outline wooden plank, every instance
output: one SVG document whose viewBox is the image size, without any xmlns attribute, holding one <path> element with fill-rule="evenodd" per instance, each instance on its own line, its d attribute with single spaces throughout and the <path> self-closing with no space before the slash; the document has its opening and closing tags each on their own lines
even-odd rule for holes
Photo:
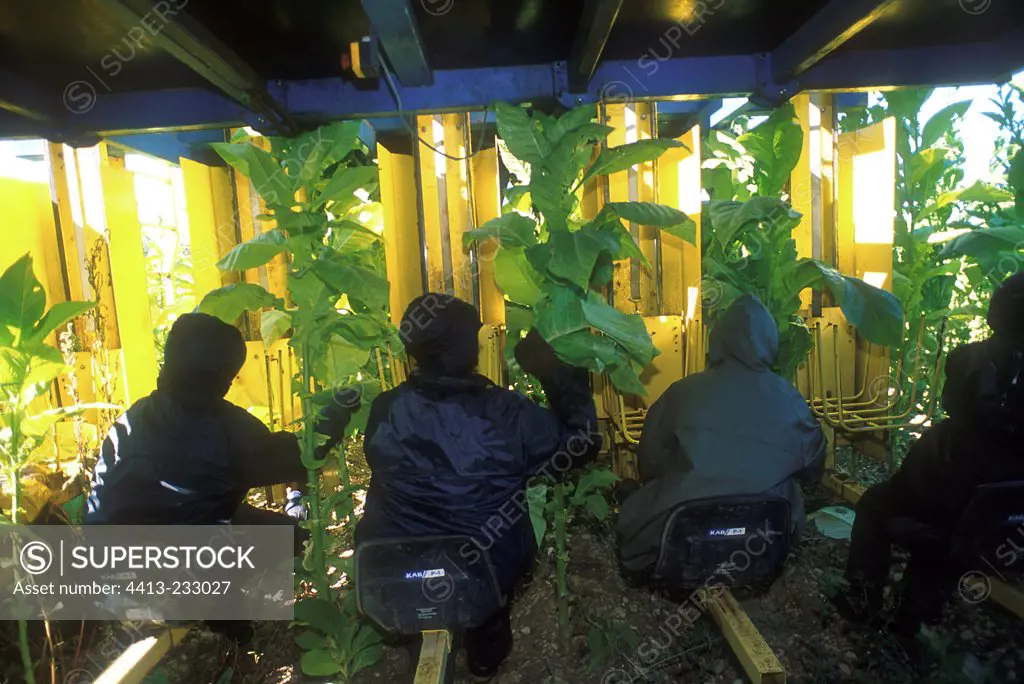
<svg viewBox="0 0 1024 684">
<path fill-rule="evenodd" d="M 422 632 L 423 640 L 420 655 L 415 675 L 414 684 L 444 684 L 446 672 L 451 646 L 451 635 L 448 631 L 438 630 L 431 630 Z"/>
<path fill-rule="evenodd" d="M 95 684 L 141 684 L 149 673 L 172 647 L 180 643 L 191 629 L 187 627 L 167 628 L 159 635 L 146 638 L 131 645 L 95 680 Z"/>
<path fill-rule="evenodd" d="M 708 590 L 701 590 L 701 599 L 710 614 L 722 632 L 748 678 L 754 684 L 786 684 L 786 675 L 782 665 L 753 623 L 728 589 L 724 587 L 716 587 Z"/>
</svg>

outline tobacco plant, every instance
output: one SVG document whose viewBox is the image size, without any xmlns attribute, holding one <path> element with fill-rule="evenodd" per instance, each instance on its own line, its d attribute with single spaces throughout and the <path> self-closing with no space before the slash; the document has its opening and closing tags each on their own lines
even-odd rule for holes
<svg viewBox="0 0 1024 684">
<path fill-rule="evenodd" d="M 645 394 L 638 375 L 657 353 L 639 314 L 624 314 L 609 304 L 603 290 L 612 281 L 614 260 L 634 258 L 651 268 L 621 220 L 654 227 L 694 243 L 696 226 L 686 214 L 671 207 L 645 202 L 606 203 L 596 217 L 584 217 L 580 208 L 583 184 L 657 158 L 669 148 L 683 146 L 675 140 L 653 139 L 597 150 L 613 129 L 594 121 L 598 113 L 593 105 L 576 108 L 558 118 L 499 102 L 495 104 L 502 157 L 519 182 L 506 192 L 507 203 L 503 215 L 466 234 L 466 242 L 496 238 L 500 245 L 495 257 L 495 279 L 507 297 L 508 354 L 512 352 L 521 332 L 533 326 L 553 347 L 562 361 L 607 375 L 619 391 L 641 395 Z"/>
<path fill-rule="evenodd" d="M 809 287 L 828 290 L 848 320 L 869 341 L 896 347 L 900 343 L 903 316 L 899 302 L 890 294 L 859 279 L 846 276 L 816 259 L 799 258 L 792 234 L 802 216 L 790 207 L 787 191 L 789 179 L 799 159 L 804 137 L 791 104 L 775 110 L 766 120 L 752 130 L 738 136 L 712 129 L 706 140 L 703 178 L 712 199 L 703 205 L 702 222 L 703 299 L 705 320 L 711 324 L 740 294 L 756 294 L 772 315 L 779 330 L 779 350 L 773 370 L 790 380 L 814 344 L 801 314 L 800 292 Z"/>
<path fill-rule="evenodd" d="M 47 337 L 69 321 L 94 306 L 92 302 L 61 302 L 47 308 L 45 292 L 33 272 L 31 257 L 27 253 L 0 275 L 0 471 L 12 486 L 11 522 L 19 525 L 23 474 L 27 466 L 40 458 L 41 447 L 54 425 L 62 418 L 88 407 L 82 406 L 45 408 L 51 385 L 67 368 L 60 351 L 46 343 Z M 23 619 L 18 622 L 19 643 L 26 682 L 35 684 L 34 668 L 28 642 L 27 624 Z"/>
<path fill-rule="evenodd" d="M 388 282 L 383 273 L 380 203 L 368 200 L 377 183 L 377 168 L 359 159 L 358 121 L 330 125 L 293 139 L 272 138 L 270 153 L 247 141 L 213 145 L 217 152 L 236 170 L 250 179 L 270 212 L 257 218 L 273 224 L 253 239 L 232 249 L 217 265 L 223 270 L 241 271 L 262 266 L 282 253 L 288 257 L 287 301 L 252 283 L 235 283 L 207 294 L 199 309 L 233 322 L 245 311 L 262 311 L 261 333 L 267 345 L 291 331 L 289 342 L 300 367 L 293 381 L 293 390 L 301 400 L 300 443 L 303 462 L 308 471 L 308 492 L 310 545 L 302 567 L 312 574 L 317 596 L 301 600 L 296 607 L 296 620 L 315 630 L 299 636 L 300 645 L 307 649 L 302 660 L 303 671 L 312 675 L 339 674 L 346 678 L 380 657 L 379 637 L 373 629 L 359 621 L 350 603 L 351 591 L 340 605 L 330 584 L 338 578 L 328 573 L 329 566 L 349 577 L 350 559 L 338 542 L 329 541 L 323 528 L 331 513 L 346 519 L 352 511 L 352 494 L 344 455 L 317 456 L 325 438 L 315 432 L 314 418 L 339 387 L 359 387 L 363 404 L 349 428 L 362 427 L 374 394 L 380 387 L 371 353 L 394 336 L 387 316 Z M 319 470 L 335 461 L 345 487 L 329 496 L 321 493 Z"/>
</svg>

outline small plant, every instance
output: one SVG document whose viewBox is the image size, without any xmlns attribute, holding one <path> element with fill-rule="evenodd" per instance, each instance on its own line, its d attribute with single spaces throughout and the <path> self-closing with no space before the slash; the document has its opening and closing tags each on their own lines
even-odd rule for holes
<svg viewBox="0 0 1024 684">
<path fill-rule="evenodd" d="M 91 302 L 60 302 L 48 308 L 43 288 L 33 273 L 31 257 L 26 254 L 0 275 L 0 469 L 8 482 L 12 484 L 11 515 L 10 521 L 17 525 L 20 521 L 22 478 L 25 468 L 37 459 L 45 438 L 57 421 L 83 407 L 42 408 L 51 385 L 66 369 L 61 352 L 45 342 L 48 336 L 69 321 L 94 306 Z M 29 684 L 35 683 L 34 666 L 29 648 L 26 620 L 18 620 L 19 641 L 25 678 Z"/>
<path fill-rule="evenodd" d="M 640 642 L 640 638 L 637 632 L 627 625 L 621 622 L 612 620 L 601 620 L 593 622 L 587 635 L 588 658 L 587 663 L 587 673 L 592 674 L 598 669 L 614 663 L 623 657 L 627 657 L 636 652 Z"/>
<path fill-rule="evenodd" d="M 557 609 L 560 642 L 567 651 L 571 635 L 569 619 L 569 595 L 567 579 L 568 555 L 568 523 L 578 516 L 588 515 L 599 522 L 604 522 L 611 512 L 604 491 L 620 479 L 608 469 L 592 468 L 581 475 L 576 482 L 557 482 L 552 485 L 542 482 L 529 487 L 527 492 L 531 519 L 538 548 L 542 548 L 542 543 L 550 524 L 553 529 L 556 565 Z"/>
</svg>

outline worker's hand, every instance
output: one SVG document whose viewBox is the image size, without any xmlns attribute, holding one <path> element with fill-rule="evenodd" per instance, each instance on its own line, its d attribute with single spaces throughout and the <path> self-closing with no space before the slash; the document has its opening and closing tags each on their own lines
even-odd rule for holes
<svg viewBox="0 0 1024 684">
<path fill-rule="evenodd" d="M 524 371 L 540 378 L 548 376 L 564 364 L 558 357 L 554 349 L 535 329 L 531 329 L 524 339 L 519 341 L 515 348 L 514 353 L 517 362 Z"/>
<path fill-rule="evenodd" d="M 341 440 L 353 414 L 361 408 L 361 398 L 359 390 L 354 388 L 345 388 L 336 392 L 329 403 L 322 408 L 318 416 L 315 427 L 316 432 L 327 436 L 334 441 Z"/>
</svg>

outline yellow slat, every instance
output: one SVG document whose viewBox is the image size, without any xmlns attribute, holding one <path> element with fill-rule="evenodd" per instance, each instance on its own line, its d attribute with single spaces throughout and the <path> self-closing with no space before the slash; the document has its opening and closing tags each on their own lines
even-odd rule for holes
<svg viewBox="0 0 1024 684">
<path fill-rule="evenodd" d="M 377 150 L 379 166 L 381 199 L 383 211 L 386 271 L 390 287 L 390 307 L 392 322 L 397 325 L 408 304 L 422 291 L 422 253 L 419 248 L 420 242 L 417 213 L 417 195 L 413 156 L 394 153 L 378 143 Z"/>
<path fill-rule="evenodd" d="M 477 227 L 500 215 L 501 193 L 499 185 L 498 156 L 496 147 L 479 151 L 472 159 L 471 166 L 473 199 L 475 203 Z M 493 259 L 498 246 L 498 239 L 492 239 L 478 244 L 477 255 L 479 278 L 481 318 L 485 324 L 499 326 L 505 324 L 505 308 L 504 297 L 495 280 Z"/>
<path fill-rule="evenodd" d="M 156 636 L 146 638 L 133 644 L 123 653 L 95 680 L 95 684 L 140 684 L 166 653 L 174 646 L 180 643 L 190 630 L 186 627 L 168 629 Z"/>
<path fill-rule="evenodd" d="M 432 630 L 423 632 L 423 641 L 413 684 L 444 684 L 448 657 L 451 650 L 451 636 L 449 632 Z"/>
<path fill-rule="evenodd" d="M 117 323 L 120 334 L 125 373 L 126 400 L 129 404 L 155 390 L 157 378 L 157 358 L 148 290 L 146 268 L 132 173 L 123 168 L 103 166 L 101 172 L 106 223 L 110 235 L 109 248 L 113 292 L 117 303 Z"/>
</svg>

